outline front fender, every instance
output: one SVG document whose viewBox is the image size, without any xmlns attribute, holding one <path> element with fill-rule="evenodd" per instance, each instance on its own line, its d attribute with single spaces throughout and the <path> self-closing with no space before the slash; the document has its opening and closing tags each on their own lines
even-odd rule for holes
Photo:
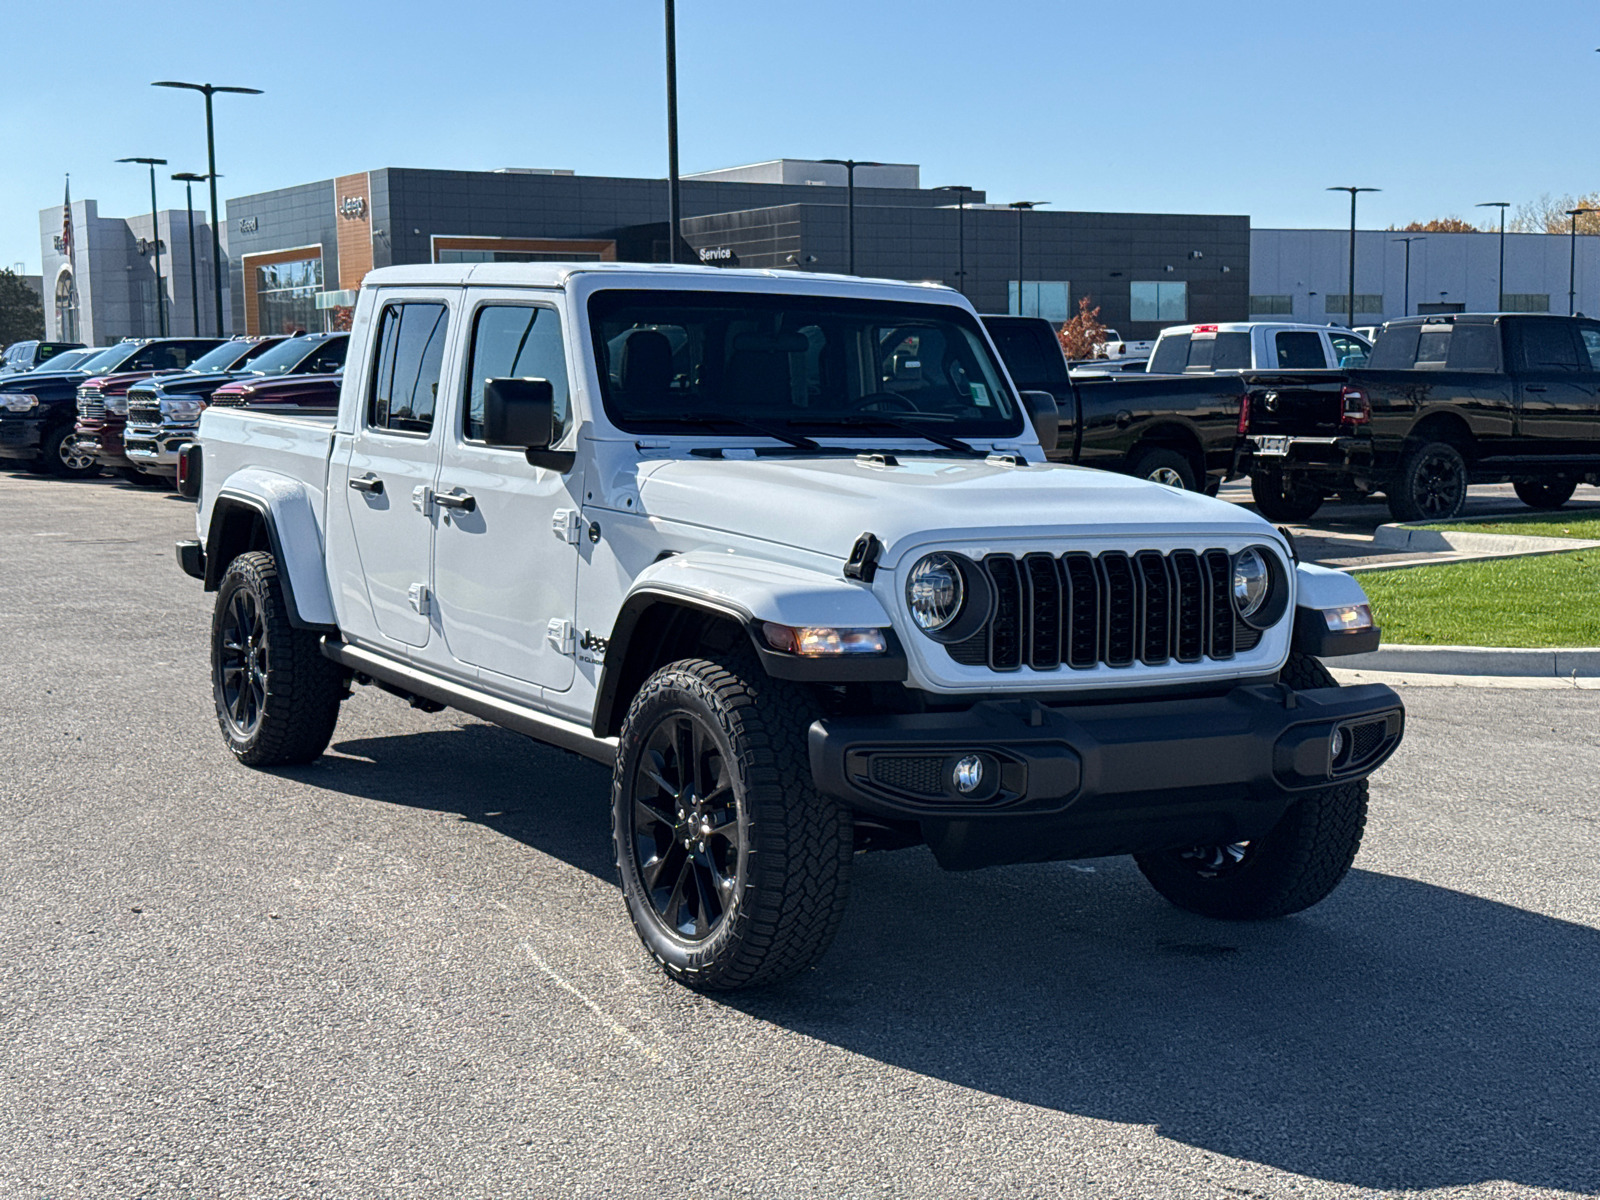
<svg viewBox="0 0 1600 1200">
<path fill-rule="evenodd" d="M 810 569 L 728 553 L 702 550 L 676 555 L 649 565 L 634 581 L 628 599 L 641 592 L 671 593 L 697 600 L 752 620 L 795 626 L 822 626 L 842 628 L 890 627 L 892 622 L 868 586 Z"/>
<path fill-rule="evenodd" d="M 1374 624 L 1362 629 L 1335 632 L 1329 629 L 1323 614 L 1325 610 L 1366 605 L 1370 602 L 1359 582 L 1346 572 L 1314 564 L 1301 563 L 1296 566 L 1296 606 L 1294 618 L 1293 648 L 1297 651 L 1321 657 L 1370 652 L 1377 649 L 1381 639 L 1381 629 Z"/>
<path fill-rule="evenodd" d="M 336 620 L 327 582 L 320 514 L 320 496 L 300 480 L 260 468 L 244 468 L 232 474 L 221 485 L 212 504 L 206 542 L 207 588 L 213 589 L 238 549 L 228 544 L 229 514 L 246 508 L 260 517 L 286 589 L 291 622 L 300 627 L 335 627 Z"/>
</svg>

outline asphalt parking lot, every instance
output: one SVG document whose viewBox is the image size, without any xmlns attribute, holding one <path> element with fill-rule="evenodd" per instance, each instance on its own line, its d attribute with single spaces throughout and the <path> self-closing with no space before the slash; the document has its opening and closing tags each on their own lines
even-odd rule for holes
<svg viewBox="0 0 1600 1200">
<path fill-rule="evenodd" d="M 1498 1198 L 1600 1193 L 1600 692 L 1408 688 L 1409 740 L 1374 783 L 1372 817 L 1357 869 L 1331 900 L 1296 919 L 1258 925 L 1214 923 L 1165 906 L 1126 859 L 942 874 L 923 850 L 858 857 L 850 913 L 822 967 L 781 989 L 720 1000 L 672 986 L 649 964 L 624 916 L 611 865 L 603 770 L 455 713 L 422 714 L 367 688 L 348 702 L 330 753 L 312 766 L 262 774 L 234 764 L 214 727 L 205 662 L 210 599 L 174 566 L 171 544 L 194 528 L 187 501 L 107 480 L 77 484 L 0 471 L 0 1193 L 7 1197 L 684 1196 L 1366 1197 L 1410 1193 Z"/>
</svg>

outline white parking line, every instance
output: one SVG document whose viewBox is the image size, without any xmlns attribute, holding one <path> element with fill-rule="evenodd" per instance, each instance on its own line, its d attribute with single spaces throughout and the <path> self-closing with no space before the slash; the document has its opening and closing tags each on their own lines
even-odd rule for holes
<svg viewBox="0 0 1600 1200">
<path fill-rule="evenodd" d="M 576 998 L 617 1036 L 630 1044 L 641 1054 L 653 1062 L 660 1063 L 663 1057 L 660 1053 L 637 1038 L 596 1003 L 558 973 L 524 941 L 520 947 L 541 971 L 556 985 Z"/>
</svg>

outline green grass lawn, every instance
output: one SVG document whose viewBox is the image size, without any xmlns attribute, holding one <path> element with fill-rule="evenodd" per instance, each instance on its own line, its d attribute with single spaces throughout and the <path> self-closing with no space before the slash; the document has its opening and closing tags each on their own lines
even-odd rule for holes
<svg viewBox="0 0 1600 1200">
<path fill-rule="evenodd" d="M 1600 551 L 1587 550 L 1527 557 L 1496 559 L 1358 573 L 1357 578 L 1369 596 L 1385 643 L 1522 647 L 1600 647 Z"/>
<path fill-rule="evenodd" d="M 1544 512 L 1503 517 L 1492 521 L 1475 521 L 1425 526 L 1429 529 L 1537 536 L 1564 537 L 1600 540 L 1600 512 L 1589 510 L 1569 514 Z"/>
</svg>

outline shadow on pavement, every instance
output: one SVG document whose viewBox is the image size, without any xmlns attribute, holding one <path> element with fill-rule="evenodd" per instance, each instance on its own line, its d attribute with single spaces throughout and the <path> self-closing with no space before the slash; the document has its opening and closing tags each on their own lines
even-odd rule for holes
<svg viewBox="0 0 1600 1200">
<path fill-rule="evenodd" d="M 1421 882 L 1356 870 L 1329 902 L 1294 919 L 1256 924 L 1219 923 L 1184 914 L 1161 902 L 1127 859 L 1014 867 L 967 874 L 940 872 L 925 850 L 857 857 L 851 909 L 839 938 L 818 969 L 779 988 L 720 999 L 731 1007 L 874 1060 L 1004 1099 L 1154 1129 L 1169 1140 L 1315 1178 L 1381 1189 L 1425 1189 L 1495 1180 L 1585 1193 L 1600 1190 L 1600 931 Z M 367 762 L 331 759 L 288 773 L 318 785 L 395 804 L 453 811 L 603 879 L 612 880 L 605 769 L 486 725 L 342 742 L 334 750 Z"/>
</svg>

